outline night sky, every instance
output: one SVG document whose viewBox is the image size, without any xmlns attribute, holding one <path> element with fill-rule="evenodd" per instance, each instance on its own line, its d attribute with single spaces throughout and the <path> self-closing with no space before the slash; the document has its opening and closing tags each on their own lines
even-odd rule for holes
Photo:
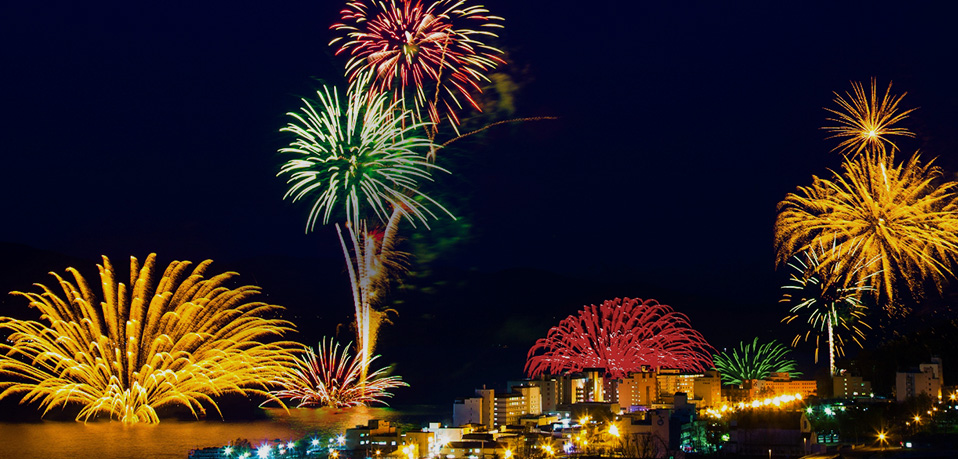
<svg viewBox="0 0 958 459">
<path fill-rule="evenodd" d="M 921 107 L 905 123 L 918 137 L 900 144 L 907 154 L 919 149 L 951 175 L 958 170 L 958 85 L 955 72 L 958 47 L 953 11 L 901 2 L 832 2 L 818 6 L 772 2 L 544 2 L 489 0 L 484 4 L 506 22 L 497 45 L 509 52 L 509 72 L 519 84 L 515 116 L 557 116 L 559 120 L 511 125 L 464 144 L 455 160 L 439 164 L 454 172 L 435 185 L 457 191 L 472 230 L 454 250 L 437 254 L 436 265 L 478 274 L 527 269 L 623 287 L 597 291 L 591 300 L 563 292 L 563 282 L 542 286 L 566 303 L 528 305 L 560 319 L 583 304 L 621 296 L 654 297 L 686 313 L 718 348 L 752 337 L 719 333 L 744 322 L 749 328 L 774 334 L 783 312 L 777 303 L 782 273 L 775 272 L 772 233 L 777 203 L 789 192 L 842 163 L 821 129 L 835 91 L 850 91 L 850 82 L 877 77 L 882 88 L 893 79 L 895 92 L 907 91 L 904 107 Z M 328 47 L 341 2 L 4 2 L 0 7 L 0 240 L 93 261 L 102 253 L 118 259 L 158 251 L 162 260 L 211 258 L 230 266 L 262 257 L 312 259 L 324 273 L 342 271 L 341 250 L 329 226 L 304 235 L 307 206 L 283 202 L 284 182 L 274 176 L 284 159 L 275 152 L 290 140 L 277 131 L 321 81 L 342 84 L 345 59 Z M 347 285 L 336 282 L 341 303 L 316 299 L 320 307 L 350 313 Z M 488 296 L 536 296 L 519 281 Z M 477 311 L 462 310 L 463 320 Z"/>
</svg>

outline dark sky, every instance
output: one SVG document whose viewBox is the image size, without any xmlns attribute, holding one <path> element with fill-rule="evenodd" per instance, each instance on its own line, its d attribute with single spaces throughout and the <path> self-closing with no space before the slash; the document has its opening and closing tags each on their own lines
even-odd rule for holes
<svg viewBox="0 0 958 459">
<path fill-rule="evenodd" d="M 833 91 L 848 91 L 850 80 L 864 81 L 873 76 L 908 94 L 903 105 L 921 107 L 905 124 L 919 135 L 902 147 L 938 157 L 949 175 L 958 169 L 958 89 L 955 60 L 958 46 L 953 11 L 902 2 L 735 2 L 547 2 L 488 0 L 485 6 L 506 20 L 499 44 L 523 71 L 516 116 L 554 115 L 561 119 L 504 128 L 468 145 L 470 160 L 445 166 L 471 188 L 472 239 L 442 263 L 485 271 L 529 266 L 579 276 L 610 276 L 716 298 L 754 310 L 777 306 L 771 230 L 777 202 L 796 187 L 841 163 L 821 129 Z M 315 0 L 283 2 L 4 2 L 0 7 L 0 240 L 82 257 L 142 255 L 155 251 L 169 258 L 232 260 L 268 255 L 339 258 L 339 248 L 329 228 L 303 235 L 307 208 L 281 201 L 285 185 L 275 175 L 283 159 L 275 152 L 289 140 L 278 132 L 290 112 L 317 87 L 316 79 L 340 82 L 345 61 L 327 47 L 341 2 Z M 649 296 L 642 292 L 608 292 L 607 296 Z"/>
</svg>

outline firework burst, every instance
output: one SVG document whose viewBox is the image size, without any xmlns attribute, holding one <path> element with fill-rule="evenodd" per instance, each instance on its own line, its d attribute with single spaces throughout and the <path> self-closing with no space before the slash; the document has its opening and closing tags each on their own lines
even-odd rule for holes
<svg viewBox="0 0 958 459">
<path fill-rule="evenodd" d="M 802 373 L 795 370 L 796 364 L 794 360 L 788 357 L 789 349 L 775 340 L 760 345 L 757 336 L 752 343 L 740 342 L 738 349 L 733 349 L 731 353 L 725 352 L 713 355 L 714 367 L 719 370 L 723 383 L 734 385 L 740 385 L 749 381 L 765 379 L 773 373 L 787 372 L 792 376 L 800 376 Z"/>
<path fill-rule="evenodd" d="M 454 126 L 459 123 L 456 112 L 462 108 L 460 98 L 476 109 L 481 110 L 472 94 L 481 92 L 480 82 L 489 81 L 486 73 L 502 63 L 501 51 L 483 42 L 496 36 L 494 30 L 501 27 L 502 18 L 489 15 L 489 11 L 481 6 L 468 6 L 464 0 L 440 0 L 424 3 L 418 0 L 381 0 L 372 2 L 350 1 L 341 13 L 342 21 L 330 27 L 346 35 L 332 40 L 330 45 L 340 44 L 336 54 L 349 53 L 347 72 L 351 83 L 369 78 L 369 90 L 375 94 L 394 93 L 394 101 L 412 101 L 419 119 L 430 118 L 435 128 L 441 120 L 440 111 L 444 112 Z M 418 115 L 425 108 L 426 116 Z"/>
<path fill-rule="evenodd" d="M 599 306 L 587 306 L 575 316 L 569 316 L 549 331 L 546 338 L 539 339 L 528 352 L 525 370 L 532 377 L 547 373 L 552 374 L 580 371 L 585 368 L 602 368 L 613 377 L 624 377 L 630 372 L 639 371 L 643 365 L 693 371 L 704 371 L 713 365 L 708 351 L 712 349 L 699 332 L 691 328 L 687 317 L 656 301 L 624 298 L 606 301 Z"/>
<path fill-rule="evenodd" d="M 899 112 L 898 105 L 907 93 L 897 96 L 891 94 L 891 82 L 879 102 L 876 79 L 872 78 L 870 88 L 870 93 L 866 93 L 861 82 L 852 82 L 852 93 L 845 92 L 845 98 L 836 92 L 834 102 L 838 105 L 838 109 L 824 108 L 836 117 L 827 119 L 837 124 L 822 128 L 832 134 L 828 138 L 843 139 L 835 149 L 844 154 L 856 155 L 867 150 L 878 152 L 885 152 L 888 146 L 893 151 L 897 148 L 888 136 L 914 137 L 914 134 L 905 128 L 893 126 L 907 117 L 915 108 Z"/>
<path fill-rule="evenodd" d="M 876 258 L 862 260 L 858 253 L 860 245 L 848 247 L 839 246 L 833 238 L 832 244 L 826 247 L 820 240 L 817 247 L 794 256 L 788 265 L 791 269 L 789 283 L 782 287 L 786 290 L 780 302 L 792 305 L 787 316 L 782 320 L 787 324 L 801 317 L 805 317 L 809 330 L 804 334 L 798 334 L 791 343 L 794 348 L 803 337 L 807 342 L 814 333 L 816 346 L 815 359 L 817 363 L 823 333 L 827 340 L 830 374 L 835 374 L 835 357 L 843 355 L 846 336 L 861 347 L 865 337 L 863 328 L 870 328 L 864 320 L 867 310 L 861 298 L 864 293 L 873 290 L 869 280 L 879 274 L 870 268 L 880 261 Z M 823 265 L 823 260 L 831 260 Z"/>
<path fill-rule="evenodd" d="M 942 172 L 930 162 L 922 165 L 917 154 L 904 163 L 895 164 L 894 155 L 866 153 L 844 163 L 842 174 L 834 173 L 832 179 L 813 178 L 812 185 L 791 193 L 780 203 L 775 228 L 776 243 L 779 263 L 787 261 L 792 254 L 818 246 L 829 246 L 833 241 L 842 248 L 837 253 L 857 252 L 861 261 L 879 260 L 866 266 L 858 273 L 863 277 L 881 274 L 872 278 L 876 296 L 885 293 L 888 308 L 892 309 L 896 279 L 904 282 L 913 293 L 919 293 L 924 279 L 932 279 L 940 289 L 946 278 L 953 275 L 951 267 L 958 255 L 958 205 L 955 182 L 939 180 Z M 820 263 L 828 264 L 835 260 L 827 256 Z"/>
<path fill-rule="evenodd" d="M 288 147 L 280 149 L 280 153 L 297 155 L 282 166 L 278 175 L 287 175 L 288 189 L 283 199 L 291 197 L 295 201 L 313 196 L 314 202 L 307 221 L 307 231 L 312 230 L 320 217 L 325 225 L 341 204 L 347 222 L 358 224 L 369 212 L 384 223 L 393 211 L 397 211 L 412 224 L 436 217 L 426 204 L 434 205 L 445 211 L 440 205 L 418 190 L 420 180 L 431 180 L 431 170 L 446 171 L 428 162 L 425 156 L 430 151 L 431 141 L 413 134 L 426 123 L 403 124 L 409 113 L 401 111 L 396 103 L 390 104 L 385 95 L 370 95 L 356 88 L 350 88 L 344 108 L 335 89 L 327 86 L 317 92 L 318 107 L 304 99 L 304 106 L 299 113 L 288 113 L 294 120 L 280 130 L 296 136 Z"/>
<path fill-rule="evenodd" d="M 73 268 L 67 269 L 74 281 L 54 274 L 63 296 L 41 284 L 42 293 L 13 293 L 27 298 L 49 324 L 0 317 L 0 328 L 11 333 L 0 345 L 0 375 L 11 377 L 14 382 L 0 382 L 0 398 L 22 394 L 21 403 L 39 402 L 44 414 L 57 406 L 80 405 L 77 420 L 88 420 L 102 414 L 125 423 L 158 423 L 156 409 L 167 406 L 185 406 L 197 417 L 205 413 L 204 403 L 220 411 L 212 397 L 233 393 L 268 396 L 267 387 L 285 375 L 295 358 L 291 342 L 264 343 L 259 340 L 278 337 L 292 330 L 290 322 L 262 317 L 281 308 L 263 303 L 246 301 L 259 290 L 251 285 L 234 288 L 223 286 L 235 273 L 225 273 L 204 279 L 209 259 L 189 271 L 189 262 L 173 262 L 167 267 L 157 285 L 153 280 L 155 254 L 151 254 L 142 266 L 131 256 L 129 284 L 117 283 L 111 263 L 105 256 L 98 267 L 103 296 L 98 299 L 84 278 Z"/>
<path fill-rule="evenodd" d="M 409 386 L 398 376 L 386 376 L 387 367 L 369 373 L 363 378 L 363 367 L 373 362 L 378 356 L 366 360 L 361 352 L 351 358 L 348 352 L 349 344 L 339 351 L 339 344 L 330 339 L 328 345 L 324 340 L 319 343 L 318 354 L 311 348 L 306 348 L 306 352 L 296 364 L 293 373 L 281 383 L 283 389 L 272 392 L 275 397 L 297 401 L 299 407 L 329 406 L 342 408 L 346 407 L 365 406 L 375 403 L 387 404 L 383 399 L 393 396 L 388 390 Z"/>
</svg>

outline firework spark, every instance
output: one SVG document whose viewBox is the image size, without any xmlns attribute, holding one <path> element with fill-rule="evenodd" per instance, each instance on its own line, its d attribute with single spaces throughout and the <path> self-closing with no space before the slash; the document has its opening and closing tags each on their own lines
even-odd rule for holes
<svg viewBox="0 0 958 459">
<path fill-rule="evenodd" d="M 440 0 L 424 3 L 418 0 L 381 0 L 373 2 L 352 1 L 341 11 L 342 21 L 330 27 L 346 35 L 332 40 L 330 45 L 341 43 L 335 54 L 349 52 L 347 71 L 351 83 L 368 77 L 373 94 L 394 93 L 394 101 L 412 101 L 416 112 L 424 108 L 434 127 L 440 123 L 440 110 L 444 112 L 454 126 L 459 122 L 456 112 L 462 108 L 460 97 L 477 110 L 481 110 L 472 94 L 481 92 L 480 82 L 489 81 L 486 73 L 504 62 L 501 51 L 483 42 L 496 36 L 493 30 L 501 27 L 502 18 L 489 15 L 489 11 L 482 6 L 468 6 L 464 0 Z M 418 114 L 417 119 L 426 119 Z"/>
<path fill-rule="evenodd" d="M 958 203 L 955 182 L 939 180 L 942 172 L 930 162 L 922 165 L 917 154 L 904 163 L 895 164 L 894 154 L 876 154 L 866 153 L 843 163 L 843 174 L 833 173 L 833 179 L 814 178 L 811 186 L 798 188 L 798 192 L 788 194 L 780 204 L 775 229 L 778 262 L 783 263 L 794 254 L 819 245 L 828 246 L 834 238 L 842 249 L 837 253 L 849 253 L 854 246 L 861 261 L 878 259 L 860 271 L 861 277 L 882 273 L 872 278 L 876 296 L 885 293 L 888 309 L 893 306 L 896 279 L 904 282 L 913 293 L 919 293 L 924 279 L 932 279 L 940 289 L 946 278 L 953 275 L 951 267 L 958 255 Z M 832 263 L 831 257 L 826 257 L 821 264 Z"/>
<path fill-rule="evenodd" d="M 575 316 L 570 316 L 549 331 L 546 338 L 539 339 L 528 353 L 525 370 L 532 377 L 545 373 L 554 374 L 579 371 L 585 368 L 603 368 L 613 377 L 625 377 L 629 372 L 640 371 L 643 365 L 694 371 L 704 371 L 713 365 L 708 351 L 712 349 L 699 332 L 691 328 L 687 317 L 656 301 L 624 298 L 606 301 L 599 306 L 587 306 Z M 541 350 L 542 355 L 534 355 Z"/>
<path fill-rule="evenodd" d="M 98 267 L 103 297 L 97 298 L 85 279 L 73 267 L 68 269 L 73 281 L 53 273 L 64 296 L 41 284 L 42 293 L 13 293 L 27 298 L 49 324 L 0 317 L 0 328 L 11 332 L 5 343 L 0 343 L 0 375 L 11 377 L 14 382 L 0 382 L 0 398 L 23 393 L 22 403 L 39 402 L 44 414 L 58 406 L 78 405 L 82 407 L 76 419 L 85 421 L 102 414 L 126 423 L 158 423 L 156 409 L 167 406 L 186 406 L 197 417 L 206 412 L 203 402 L 220 411 L 213 397 L 230 393 L 269 396 L 267 387 L 290 371 L 286 367 L 296 360 L 291 342 L 263 343 L 259 340 L 278 337 L 292 330 L 290 322 L 262 317 L 281 308 L 247 300 L 260 291 L 251 285 L 232 289 L 224 285 L 235 273 L 226 273 L 204 278 L 210 259 L 189 270 L 189 262 L 175 261 L 168 266 L 158 284 L 153 279 L 155 254 L 151 254 L 142 266 L 131 256 L 129 284 L 117 283 L 111 263 L 105 256 Z"/>
<path fill-rule="evenodd" d="M 765 379 L 773 373 L 787 372 L 792 376 L 800 376 L 802 373 L 795 370 L 796 364 L 794 360 L 788 357 L 789 349 L 775 340 L 760 345 L 757 336 L 752 343 L 740 342 L 738 349 L 733 349 L 731 353 L 725 352 L 713 355 L 714 367 L 719 370 L 723 383 L 734 385 L 740 385 L 749 381 Z"/>
<path fill-rule="evenodd" d="M 805 342 L 815 333 L 815 359 L 817 363 L 822 333 L 827 337 L 830 374 L 835 375 L 835 357 L 843 355 L 845 340 L 843 331 L 848 333 L 848 337 L 861 347 L 865 337 L 863 328 L 871 328 L 863 320 L 868 309 L 861 301 L 863 293 L 873 290 L 869 280 L 879 274 L 869 268 L 878 263 L 879 259 L 862 260 L 858 254 L 860 245 L 845 248 L 838 245 L 834 237 L 830 246 L 825 246 L 820 240 L 817 247 L 794 256 L 788 265 L 792 269 L 788 284 L 782 287 L 786 292 L 780 302 L 792 305 L 783 322 L 789 323 L 800 317 L 805 317 L 810 328 L 804 335 Z M 799 333 L 792 342 L 793 348 L 802 339 L 803 335 Z M 826 265 L 821 260 L 830 260 Z M 861 274 L 867 270 L 872 274 Z"/>
<path fill-rule="evenodd" d="M 339 344 L 330 339 L 328 345 L 324 340 L 319 343 L 318 354 L 311 348 L 306 348 L 306 353 L 296 364 L 292 375 L 281 383 L 283 389 L 272 392 L 274 396 L 298 402 L 298 407 L 328 406 L 341 408 L 345 407 L 366 406 L 375 403 L 387 404 L 383 399 L 393 396 L 388 390 L 409 386 L 398 376 L 386 376 L 389 366 L 372 372 L 363 377 L 363 365 L 367 366 L 379 357 L 375 356 L 367 360 L 363 357 L 362 352 L 351 358 L 348 352 L 349 344 L 339 352 Z"/>
<path fill-rule="evenodd" d="M 836 117 L 827 119 L 837 124 L 822 128 L 832 134 L 829 138 L 843 139 L 835 149 L 844 154 L 850 153 L 855 156 L 868 149 L 877 152 L 885 152 L 887 146 L 893 151 L 897 148 L 888 136 L 915 137 L 908 129 L 893 126 L 907 117 L 915 108 L 899 112 L 898 105 L 907 93 L 896 96 L 891 94 L 891 82 L 879 102 L 876 79 L 871 78 L 870 93 L 866 93 L 861 82 L 852 82 L 853 93 L 846 92 L 844 97 L 835 92 L 834 102 L 838 105 L 838 109 L 824 108 Z"/>
<path fill-rule="evenodd" d="M 430 141 L 413 133 L 426 123 L 404 124 L 403 120 L 410 112 L 399 110 L 397 103 L 389 104 L 385 95 L 372 95 L 353 87 L 347 94 L 346 107 L 342 106 L 335 89 L 326 86 L 317 93 L 319 109 L 306 99 L 300 113 L 287 113 L 295 119 L 280 131 L 294 134 L 295 138 L 288 147 L 280 149 L 280 153 L 297 155 L 282 166 L 278 175 L 288 175 L 287 183 L 289 187 L 283 199 L 292 197 L 294 201 L 314 196 L 314 202 L 307 221 L 307 231 L 312 230 L 321 216 L 324 224 L 328 223 L 341 201 L 347 222 L 357 224 L 371 212 L 380 222 L 386 222 L 393 211 L 397 211 L 412 224 L 436 217 L 426 204 L 435 205 L 447 213 L 440 205 L 418 190 L 420 180 L 431 180 L 431 170 L 446 171 L 428 162 L 425 156 L 431 148 Z"/>
</svg>

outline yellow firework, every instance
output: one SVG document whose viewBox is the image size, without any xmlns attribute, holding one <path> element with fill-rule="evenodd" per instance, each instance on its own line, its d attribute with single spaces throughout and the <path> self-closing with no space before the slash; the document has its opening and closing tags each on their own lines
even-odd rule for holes
<svg viewBox="0 0 958 459">
<path fill-rule="evenodd" d="M 12 292 L 28 299 L 47 323 L 0 317 L 0 329 L 11 333 L 0 345 L 0 374 L 10 379 L 0 383 L 0 398 L 22 394 L 21 403 L 38 402 L 44 414 L 55 407 L 80 406 L 77 420 L 88 420 L 101 415 L 127 423 L 158 423 L 156 409 L 167 406 L 185 406 L 197 417 L 205 413 L 204 404 L 220 410 L 213 398 L 228 393 L 268 396 L 268 387 L 286 375 L 295 362 L 294 343 L 282 341 L 269 344 L 260 341 L 274 339 L 292 330 L 291 323 L 261 316 L 275 312 L 280 307 L 247 300 L 260 290 L 255 286 L 228 287 L 224 285 L 235 273 L 226 273 L 204 278 L 210 259 L 189 270 L 190 262 L 173 261 L 156 284 L 154 278 L 155 253 L 150 255 L 142 266 L 131 256 L 129 284 L 117 282 L 111 262 L 105 257 L 98 267 L 103 296 L 98 299 L 84 278 L 72 267 L 64 278 L 52 272 L 63 295 L 39 283 L 40 293 Z"/>
<path fill-rule="evenodd" d="M 852 93 L 846 92 L 844 97 L 836 92 L 834 101 L 839 107 L 838 109 L 824 108 L 836 117 L 827 119 L 837 124 L 822 128 L 832 134 L 829 138 L 843 139 L 835 149 L 842 153 L 856 155 L 866 150 L 884 152 L 887 145 L 892 151 L 897 148 L 888 136 L 914 137 L 913 133 L 904 128 L 894 127 L 896 123 L 908 117 L 914 108 L 899 112 L 898 104 L 907 93 L 897 96 L 891 94 L 891 82 L 879 101 L 876 80 L 872 78 L 870 88 L 870 93 L 866 93 L 862 83 L 852 82 Z"/>
<path fill-rule="evenodd" d="M 907 161 L 896 165 L 893 154 L 866 153 L 843 163 L 843 173 L 834 173 L 831 179 L 814 178 L 811 186 L 798 188 L 797 192 L 788 194 L 780 204 L 775 228 L 778 263 L 785 263 L 792 254 L 820 245 L 829 246 L 833 237 L 842 248 L 836 253 L 849 253 L 854 246 L 862 260 L 880 260 L 859 271 L 861 277 L 881 272 L 872 279 L 877 294 L 885 293 L 888 308 L 893 307 L 895 283 L 898 279 L 915 293 L 920 293 L 923 281 L 930 278 L 940 288 L 943 281 L 952 275 L 951 267 L 958 255 L 958 206 L 955 182 L 939 180 L 942 172 L 930 162 L 922 165 L 917 153 Z M 826 264 L 834 261 L 827 254 L 820 262 Z"/>
</svg>

